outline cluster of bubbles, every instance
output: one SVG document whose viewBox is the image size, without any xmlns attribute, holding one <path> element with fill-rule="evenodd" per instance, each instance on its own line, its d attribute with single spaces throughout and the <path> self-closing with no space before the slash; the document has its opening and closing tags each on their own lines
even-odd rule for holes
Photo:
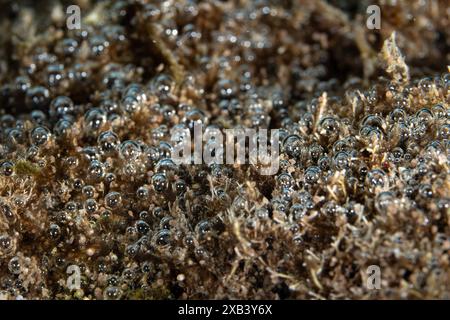
<svg viewBox="0 0 450 320">
<path fill-rule="evenodd" d="M 288 37 L 283 32 L 293 27 L 292 10 L 260 1 L 234 11 L 221 4 L 195 4 L 189 1 L 180 1 L 171 6 L 143 1 L 114 1 L 107 4 L 104 25 L 84 24 L 82 30 L 68 30 L 37 45 L 17 61 L 20 70 L 8 81 L 2 80 L 0 91 L 0 184 L 0 267 L 0 291 L 10 296 L 73 297 L 83 295 L 99 299 L 142 298 L 138 294 L 152 298 L 201 297 L 201 289 L 197 292 L 182 283 L 193 269 L 198 277 L 207 272 L 217 281 L 228 274 L 253 268 L 237 264 L 230 267 L 237 255 L 264 248 L 284 261 L 288 256 L 330 246 L 339 221 L 344 221 L 355 228 L 362 223 L 393 215 L 397 211 L 418 213 L 432 237 L 443 238 L 448 230 L 448 175 L 450 139 L 449 73 L 402 85 L 384 80 L 366 91 L 349 90 L 344 93 L 337 90 L 338 81 L 325 66 L 326 50 L 302 45 L 306 40 L 295 35 Z M 195 124 L 202 124 L 207 130 L 231 128 L 277 128 L 281 141 L 280 168 L 275 177 L 261 177 L 254 166 L 206 165 L 178 165 L 170 158 L 173 147 L 170 133 L 172 129 L 193 131 Z M 66 268 L 74 264 L 80 266 L 83 274 L 82 292 L 72 292 L 59 281 L 67 278 Z M 260 234 L 259 227 L 270 235 L 239 248 L 242 239 Z M 173 70 L 181 65 L 185 68 L 182 80 Z M 293 244 L 292 249 L 273 249 L 280 243 Z M 38 273 L 40 280 L 32 285 L 26 279 Z M 274 270 L 282 273 L 286 267 L 280 262 Z M 277 285 L 271 292 L 280 296 L 282 291 Z M 304 62 L 291 58 L 302 52 Z M 190 286 L 198 280 L 193 274 Z M 180 133 L 179 141 L 187 137 Z"/>
</svg>

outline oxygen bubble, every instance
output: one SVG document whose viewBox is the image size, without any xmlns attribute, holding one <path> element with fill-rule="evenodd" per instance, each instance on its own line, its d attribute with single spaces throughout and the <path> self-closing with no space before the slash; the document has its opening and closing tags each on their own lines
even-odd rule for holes
<svg viewBox="0 0 450 320">
<path fill-rule="evenodd" d="M 15 117 L 9 114 L 5 114 L 7 115 L 2 115 L 0 119 L 0 123 L 2 128 L 12 128 L 15 124 L 16 120 Z"/>
<path fill-rule="evenodd" d="M 299 158 L 302 153 L 302 148 L 304 148 L 304 142 L 302 138 L 300 136 L 296 135 L 288 135 L 283 141 L 283 149 L 286 154 L 294 158 Z"/>
<path fill-rule="evenodd" d="M 11 220 L 14 218 L 14 214 L 9 205 L 4 204 L 0 204 L 0 208 L 2 212 L 6 219 Z"/>
<path fill-rule="evenodd" d="M 125 281 L 129 281 L 133 280 L 134 276 L 135 278 L 135 272 L 130 268 L 125 269 L 122 273 L 122 277 Z"/>
<path fill-rule="evenodd" d="M 422 92 L 425 96 L 432 90 L 434 86 L 433 79 L 429 77 L 427 77 L 420 80 L 419 81 L 419 87 Z"/>
<path fill-rule="evenodd" d="M 315 144 L 314 144 L 309 147 L 309 155 L 312 160 L 313 158 L 313 161 L 317 161 L 323 154 L 324 153 L 324 149 L 322 146 Z"/>
<path fill-rule="evenodd" d="M 203 260 L 208 258 L 209 256 L 206 250 L 202 247 L 197 247 L 195 250 L 195 254 L 199 260 L 200 259 Z"/>
<path fill-rule="evenodd" d="M 53 133 L 54 132 L 56 136 L 61 137 L 63 136 L 72 128 L 73 124 L 72 122 L 66 119 L 60 119 L 56 124 L 53 129 Z"/>
<path fill-rule="evenodd" d="M 26 97 L 26 103 L 29 109 L 39 109 L 43 111 L 45 111 L 48 106 L 50 102 L 50 93 L 48 89 L 44 87 L 40 86 L 35 86 L 37 87 L 32 87 L 27 90 Z"/>
<path fill-rule="evenodd" d="M 77 208 L 77 206 L 75 202 L 71 201 L 72 202 L 68 202 L 65 207 L 66 210 L 70 212 L 75 212 L 75 211 Z"/>
<path fill-rule="evenodd" d="M 294 186 L 295 185 L 295 181 L 293 177 L 290 174 L 286 173 L 282 173 L 277 177 L 277 181 L 280 186 L 284 188 L 290 188 Z"/>
<path fill-rule="evenodd" d="M 1 235 L 3 236 L 0 236 L 0 252 L 4 252 L 11 248 L 12 244 L 12 240 L 9 236 L 5 235 Z"/>
<path fill-rule="evenodd" d="M 61 233 L 61 228 L 56 224 L 51 224 L 49 228 L 49 234 L 52 239 L 56 239 L 60 237 Z"/>
<path fill-rule="evenodd" d="M 430 122 L 433 120 L 434 116 L 431 110 L 427 108 L 423 108 L 416 112 L 416 117 L 419 121 L 419 122 L 428 124 Z"/>
<path fill-rule="evenodd" d="M 122 292 L 120 288 L 119 287 L 111 286 L 109 287 L 107 287 L 104 291 L 103 296 L 105 300 L 118 300 L 121 298 L 122 294 Z"/>
<path fill-rule="evenodd" d="M 14 172 L 14 166 L 12 162 L 8 161 L 3 161 L 5 162 L 2 162 L 0 167 L 1 173 L 3 176 L 7 176 L 7 177 L 11 176 Z"/>
<path fill-rule="evenodd" d="M 377 142 L 383 139 L 383 131 L 376 127 L 368 126 L 363 126 L 360 131 L 360 134 L 366 141 L 371 142 L 377 141 Z"/>
<path fill-rule="evenodd" d="M 325 117 L 319 121 L 319 132 L 322 136 L 329 137 L 336 137 L 339 133 L 339 122 L 333 117 Z"/>
<path fill-rule="evenodd" d="M 333 161 L 335 166 L 338 170 L 342 170 L 347 169 L 350 167 L 350 155 L 347 153 L 349 152 L 341 151 L 334 156 Z"/>
<path fill-rule="evenodd" d="M 142 211 L 139 213 L 139 217 L 141 220 L 148 221 L 150 218 L 151 217 L 148 211 Z"/>
<path fill-rule="evenodd" d="M 229 99 L 233 97 L 236 93 L 235 83 L 232 81 L 228 79 L 220 79 L 217 83 L 217 92 L 220 98 L 225 99 Z"/>
<path fill-rule="evenodd" d="M 301 234 L 299 233 L 293 235 L 293 241 L 296 245 L 300 245 L 304 243 L 304 240 Z"/>
<path fill-rule="evenodd" d="M 121 195 L 119 192 L 111 191 L 113 192 L 109 192 L 105 197 L 105 206 L 110 209 L 115 209 L 121 205 L 122 199 Z"/>
<path fill-rule="evenodd" d="M 335 202 L 333 201 L 328 201 L 322 206 L 321 210 L 324 214 L 328 216 L 332 216 L 336 215 L 337 210 L 337 206 Z"/>
<path fill-rule="evenodd" d="M 157 95 L 158 96 L 164 96 L 169 94 L 172 90 L 175 84 L 173 80 L 169 75 L 165 74 L 161 74 L 152 79 L 150 86 L 151 91 Z"/>
<path fill-rule="evenodd" d="M 165 216 L 167 217 L 163 217 L 160 222 L 160 227 L 161 229 L 165 229 L 169 230 L 172 226 L 171 222 L 173 221 L 173 218 L 169 216 Z"/>
<path fill-rule="evenodd" d="M 142 186 L 138 188 L 136 192 L 136 195 L 139 199 L 144 200 L 148 198 L 149 196 L 149 191 L 147 187 L 146 186 Z"/>
<path fill-rule="evenodd" d="M 111 184 L 113 182 L 117 180 L 117 176 L 113 173 L 107 173 L 105 176 L 105 181 L 107 184 Z"/>
<path fill-rule="evenodd" d="M 137 175 L 139 168 L 137 164 L 133 163 L 126 163 L 122 170 L 123 175 L 127 176 L 132 177 L 136 175 Z"/>
<path fill-rule="evenodd" d="M 141 102 L 136 98 L 138 97 L 128 95 L 123 98 L 121 102 L 121 109 L 126 112 L 131 114 L 137 112 L 141 107 Z"/>
<path fill-rule="evenodd" d="M 320 177 L 320 171 L 319 167 L 315 166 L 311 166 L 306 169 L 304 178 L 306 183 L 312 184 L 317 183 Z"/>
<path fill-rule="evenodd" d="M 422 198 L 427 199 L 432 198 L 434 193 L 433 192 L 432 186 L 429 184 L 421 184 L 419 187 L 419 194 Z"/>
<path fill-rule="evenodd" d="M 120 154 L 121 158 L 127 161 L 132 161 L 137 159 L 141 154 L 141 149 L 139 145 L 136 141 L 130 140 L 128 140 L 121 143 L 119 149 Z"/>
<path fill-rule="evenodd" d="M 104 176 L 105 172 L 104 171 L 103 165 L 100 161 L 96 160 L 92 160 L 89 166 L 88 171 L 88 175 L 90 179 L 97 180 L 101 180 Z"/>
<path fill-rule="evenodd" d="M 79 163 L 78 158 L 74 157 L 70 156 L 72 157 L 67 157 L 65 160 L 65 164 L 70 168 L 72 169 L 77 167 Z"/>
<path fill-rule="evenodd" d="M 296 203 L 292 205 L 290 209 L 290 213 L 294 218 L 295 220 L 299 220 L 303 218 L 306 214 L 307 210 L 303 205 L 299 203 Z"/>
<path fill-rule="evenodd" d="M 189 129 L 193 130 L 196 124 L 201 125 L 206 125 L 207 123 L 207 119 L 203 111 L 202 111 L 198 109 L 195 109 L 188 111 L 183 119 L 183 121 Z"/>
<path fill-rule="evenodd" d="M 269 217 L 269 210 L 267 208 L 263 207 L 262 208 L 258 208 L 255 212 L 257 218 L 262 220 L 270 218 Z"/>
<path fill-rule="evenodd" d="M 23 131 L 15 128 L 9 131 L 7 135 L 7 145 L 14 149 L 15 148 L 25 143 L 25 136 Z"/>
<path fill-rule="evenodd" d="M 129 96 L 135 97 L 137 101 L 142 102 L 147 100 L 147 96 L 143 88 L 140 84 L 136 83 L 133 83 L 126 87 L 123 93 L 123 95 L 124 97 Z"/>
<path fill-rule="evenodd" d="M 404 109 L 399 108 L 395 108 L 390 114 L 390 117 L 391 121 L 395 123 L 404 122 L 407 117 L 407 115 Z"/>
<path fill-rule="evenodd" d="M 165 191 L 168 187 L 168 180 L 165 174 L 163 173 L 156 173 L 152 178 L 152 184 L 155 190 L 156 191 L 160 193 Z"/>
<path fill-rule="evenodd" d="M 110 210 L 103 210 L 101 214 L 102 219 L 108 219 L 110 218 L 112 214 Z"/>
<path fill-rule="evenodd" d="M 153 216 L 158 219 L 161 219 L 164 215 L 164 210 L 160 207 L 155 207 L 152 212 Z"/>
<path fill-rule="evenodd" d="M 206 237 L 211 231 L 212 229 L 211 223 L 207 220 L 203 220 L 198 223 L 196 227 L 196 231 L 200 238 Z"/>
<path fill-rule="evenodd" d="M 389 191 L 385 191 L 378 194 L 375 200 L 375 207 L 377 211 L 381 214 L 386 213 L 388 208 L 393 204 L 395 200 L 395 195 L 391 192 Z"/>
<path fill-rule="evenodd" d="M 369 171 L 366 178 L 366 182 L 369 189 L 372 193 L 376 188 L 382 188 L 386 187 L 387 183 L 387 178 L 386 174 L 383 170 L 379 169 L 374 169 L 370 171 Z"/>
<path fill-rule="evenodd" d="M 35 127 L 31 133 L 31 141 L 34 145 L 39 146 L 45 144 L 48 140 L 50 136 L 50 132 L 47 128 L 43 127 Z"/>
<path fill-rule="evenodd" d="M 145 149 L 145 153 L 147 160 L 148 165 L 151 166 L 155 163 L 160 159 L 161 155 L 157 147 L 148 147 Z"/>
<path fill-rule="evenodd" d="M 150 226 L 144 221 L 142 220 L 140 220 L 136 222 L 136 228 L 139 233 L 143 235 L 147 234 L 150 230 Z"/>
<path fill-rule="evenodd" d="M 69 97 L 65 96 L 59 96 L 54 99 L 51 101 L 49 112 L 51 117 L 56 118 L 60 118 L 67 115 L 74 113 L 74 104 L 72 100 Z"/>
<path fill-rule="evenodd" d="M 77 40 L 70 38 L 66 38 L 62 40 L 62 41 L 55 49 L 56 52 L 61 55 L 65 57 L 69 57 L 74 55 L 75 54 L 77 50 L 79 45 Z"/>
<path fill-rule="evenodd" d="M 101 151 L 105 153 L 106 154 L 110 154 L 116 150 L 117 149 L 120 142 L 118 137 L 114 132 L 110 131 L 105 131 L 100 134 L 98 138 L 98 143 Z"/>
<path fill-rule="evenodd" d="M 160 230 L 155 236 L 154 240 L 157 246 L 165 246 L 169 244 L 170 244 L 170 242 L 171 234 L 169 230 L 163 229 L 164 230 Z"/>
<path fill-rule="evenodd" d="M 101 100 L 100 107 L 101 109 L 108 114 L 110 114 L 110 115 L 118 112 L 119 111 L 119 107 L 118 103 L 114 100 L 110 99 L 106 99 L 102 101 Z"/>
<path fill-rule="evenodd" d="M 394 162 L 398 162 L 403 158 L 404 154 L 403 148 L 397 147 L 391 151 L 391 153 L 393 157 Z"/>
<path fill-rule="evenodd" d="M 327 156 L 323 156 L 319 158 L 318 163 L 319 168 L 323 171 L 325 171 L 329 170 L 331 165 L 331 161 L 329 157 Z"/>
<path fill-rule="evenodd" d="M 190 248 L 194 247 L 195 243 L 195 238 L 191 235 L 189 234 L 184 237 L 184 243 L 186 246 L 186 247 Z"/>
<path fill-rule="evenodd" d="M 107 89 L 120 89 L 124 87 L 125 75 L 122 71 L 109 71 L 104 77 L 102 81 L 104 85 L 105 85 Z"/>
<path fill-rule="evenodd" d="M 33 110 L 30 115 L 33 122 L 40 125 L 44 124 L 47 119 L 47 118 L 44 112 L 40 110 Z"/>
<path fill-rule="evenodd" d="M 443 104 L 437 104 L 432 107 L 432 112 L 434 115 L 436 119 L 445 119 L 447 114 L 447 113 L 446 109 L 441 105 Z"/>
<path fill-rule="evenodd" d="M 178 179 L 175 183 L 175 189 L 178 194 L 181 194 L 187 190 L 187 185 L 185 181 L 181 179 Z"/>
<path fill-rule="evenodd" d="M 31 81 L 29 77 L 27 76 L 17 76 L 14 82 L 15 84 L 15 88 L 22 93 L 26 93 L 26 92 L 31 86 Z"/>
<path fill-rule="evenodd" d="M 285 213 L 287 210 L 287 206 L 286 202 L 279 198 L 275 198 L 271 200 L 271 205 L 272 203 L 273 209 L 274 211 L 278 211 L 282 213 Z"/>
<path fill-rule="evenodd" d="M 87 185 L 83 187 L 82 190 L 83 195 L 84 195 L 89 198 L 90 198 L 94 197 L 95 193 L 95 189 L 94 187 L 90 185 Z"/>
<path fill-rule="evenodd" d="M 8 263 L 8 268 L 9 272 L 15 275 L 19 275 L 21 272 L 21 268 L 22 268 L 20 260 L 18 257 L 12 257 Z"/>
<path fill-rule="evenodd" d="M 84 184 L 84 182 L 80 179 L 75 179 L 73 183 L 73 188 L 76 190 L 81 190 Z"/>
<path fill-rule="evenodd" d="M 95 35 L 89 38 L 89 44 L 91 51 L 91 56 L 94 58 L 102 55 L 105 54 L 110 44 L 104 36 L 100 35 Z"/>
<path fill-rule="evenodd" d="M 96 200 L 92 198 L 90 198 L 85 201 L 84 207 L 87 213 L 92 214 L 96 212 L 98 208 L 98 206 Z"/>
<path fill-rule="evenodd" d="M 84 117 L 85 123 L 86 126 L 89 131 L 95 131 L 101 128 L 106 122 L 106 115 L 104 111 L 102 109 L 98 108 L 93 108 L 86 112 L 86 113 Z"/>
<path fill-rule="evenodd" d="M 159 144 L 159 149 L 158 147 L 161 157 L 164 158 L 170 159 L 170 158 L 172 154 L 172 149 L 173 149 L 171 144 L 165 141 L 161 141 Z"/>
<path fill-rule="evenodd" d="M 450 124 L 444 124 L 440 126 L 438 131 L 438 135 L 440 139 L 449 139 L 450 137 Z"/>
</svg>

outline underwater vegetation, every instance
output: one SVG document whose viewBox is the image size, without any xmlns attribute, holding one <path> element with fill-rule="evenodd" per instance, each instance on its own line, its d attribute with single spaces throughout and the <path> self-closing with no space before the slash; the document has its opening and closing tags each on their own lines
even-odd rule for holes
<svg viewBox="0 0 450 320">
<path fill-rule="evenodd" d="M 325 1 L 321 0 L 237 1 L 142 1 L 78 1 L 0 2 L 0 267 L 0 299 L 450 299 L 450 49 L 450 10 L 447 1 Z M 171 160 L 171 129 L 191 130 L 198 123 L 209 129 L 250 128 L 278 129 L 280 141 L 279 171 L 274 175 L 261 175 L 258 165 L 197 164 L 181 165 Z M 381 8 L 381 30 L 366 29 L 366 6 L 377 3 Z M 67 29 L 65 6 L 76 3 L 81 9 L 81 29 Z M 369 266 L 379 266 L 381 282 L 379 290 L 367 287 Z M 78 289 L 68 285 L 70 266 L 76 266 L 80 276 Z"/>
</svg>

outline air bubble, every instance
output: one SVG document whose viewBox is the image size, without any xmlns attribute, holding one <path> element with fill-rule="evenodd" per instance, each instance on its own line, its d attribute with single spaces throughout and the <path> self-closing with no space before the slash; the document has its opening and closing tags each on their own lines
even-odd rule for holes
<svg viewBox="0 0 450 320">
<path fill-rule="evenodd" d="M 96 181 L 100 180 L 104 177 L 104 173 L 105 174 L 103 165 L 100 161 L 96 160 L 92 160 L 90 163 L 88 170 L 88 175 L 89 179 L 96 180 Z"/>
<path fill-rule="evenodd" d="M 52 239 L 56 239 L 60 237 L 61 233 L 61 228 L 56 224 L 51 224 L 49 228 L 49 234 Z"/>
<path fill-rule="evenodd" d="M 385 188 L 387 184 L 387 178 L 386 174 L 383 170 L 379 169 L 375 169 L 370 171 L 369 171 L 366 178 L 366 182 L 370 192 L 374 192 L 377 188 Z"/>
<path fill-rule="evenodd" d="M 203 111 L 202 111 L 198 109 L 194 109 L 187 112 L 183 120 L 183 121 L 189 129 L 193 130 L 195 125 L 201 125 L 205 126 L 207 123 L 207 119 Z"/>
<path fill-rule="evenodd" d="M 142 186 L 137 189 L 136 194 L 137 198 L 138 198 L 142 200 L 146 200 L 149 196 L 149 191 L 147 187 L 146 186 Z"/>
<path fill-rule="evenodd" d="M 170 244 L 170 242 L 171 234 L 169 230 L 163 229 L 164 230 L 160 230 L 155 236 L 154 240 L 157 246 L 165 246 L 169 244 Z"/>
<path fill-rule="evenodd" d="M 304 148 L 304 142 L 302 138 L 300 136 L 296 135 L 288 135 L 283 141 L 283 149 L 286 154 L 294 158 L 298 158 L 300 157 L 302 153 L 302 149 Z"/>
<path fill-rule="evenodd" d="M 168 187 L 168 180 L 165 174 L 163 173 L 156 173 L 152 178 L 152 184 L 155 190 L 156 191 L 160 193 L 166 191 Z"/>
<path fill-rule="evenodd" d="M 141 154 L 141 149 L 139 145 L 136 141 L 130 140 L 128 140 L 121 143 L 119 149 L 120 155 L 124 160 L 128 161 L 132 161 L 137 159 Z"/>
<path fill-rule="evenodd" d="M 388 191 L 384 191 L 377 195 L 377 196 L 375 200 L 375 207 L 377 211 L 381 214 L 382 214 L 386 213 L 389 207 L 393 204 L 395 200 L 395 196 L 392 192 Z"/>
<path fill-rule="evenodd" d="M 8 263 L 8 269 L 12 274 L 17 275 L 21 273 L 21 267 L 22 269 L 21 263 L 19 257 L 12 257 Z"/>
<path fill-rule="evenodd" d="M 8 161 L 3 161 L 5 162 L 2 162 L 0 167 L 1 173 L 4 176 L 11 176 L 14 172 L 14 165 L 12 162 Z"/>
<path fill-rule="evenodd" d="M 158 96 L 165 96 L 169 94 L 174 86 L 174 82 L 172 78 L 168 75 L 164 74 L 161 74 L 152 79 L 150 86 L 151 91 L 157 95 Z"/>
<path fill-rule="evenodd" d="M 433 192 L 432 186 L 429 184 L 421 184 L 419 187 L 419 194 L 422 198 L 427 199 L 428 199 L 432 198 L 434 193 Z"/>
<path fill-rule="evenodd" d="M 37 146 L 44 145 L 48 141 L 50 136 L 50 132 L 47 128 L 43 127 L 35 127 L 31 133 L 31 143 Z"/>
<path fill-rule="evenodd" d="M 294 186 L 295 185 L 295 181 L 293 177 L 290 174 L 286 173 L 282 173 L 277 177 L 277 181 L 279 185 L 283 188 L 290 188 Z"/>
<path fill-rule="evenodd" d="M 339 127 L 340 129 L 339 122 L 333 117 L 326 117 L 322 119 L 321 119 L 319 123 L 319 133 L 323 136 L 324 136 L 328 138 L 335 138 L 339 133 Z"/>
<path fill-rule="evenodd" d="M 50 102 L 50 93 L 48 89 L 44 87 L 40 86 L 36 86 L 31 88 L 27 90 L 26 99 L 26 103 L 29 109 L 38 109 L 43 111 L 47 111 L 46 110 Z"/>
<path fill-rule="evenodd" d="M 94 187 L 90 185 L 87 185 L 83 187 L 82 190 L 83 195 L 85 195 L 85 197 L 90 198 L 94 197 L 95 193 L 95 189 Z"/>
<path fill-rule="evenodd" d="M 106 116 L 105 112 L 101 109 L 99 108 L 93 108 L 86 112 L 86 113 L 84 117 L 86 128 L 90 131 L 96 131 L 102 127 L 106 122 Z"/>
<path fill-rule="evenodd" d="M 2 235 L 1 237 L 0 235 L 0 252 L 5 252 L 10 249 L 12 245 L 12 241 L 11 237 L 10 237 L 6 235 Z"/>
<path fill-rule="evenodd" d="M 98 207 L 97 203 L 95 199 L 90 198 L 86 200 L 84 206 L 85 209 L 88 214 L 92 214 L 96 212 L 98 208 Z"/>
<path fill-rule="evenodd" d="M 150 226 L 145 221 L 141 220 L 140 220 L 136 222 L 136 228 L 138 232 L 142 235 L 143 235 L 147 234 L 150 230 Z"/>
<path fill-rule="evenodd" d="M 311 166 L 306 169 L 304 178 L 306 183 L 312 184 L 317 183 L 320 178 L 320 171 L 319 167 L 315 166 Z"/>
<path fill-rule="evenodd" d="M 120 142 L 118 137 L 114 132 L 110 131 L 105 131 L 100 134 L 98 138 L 98 143 L 101 151 L 106 154 L 110 154 L 114 152 L 117 149 Z"/>
<path fill-rule="evenodd" d="M 122 294 L 122 292 L 120 288 L 112 286 L 108 287 L 104 290 L 103 296 L 105 300 L 118 300 L 121 298 Z"/>
<path fill-rule="evenodd" d="M 121 193 L 113 191 L 111 192 L 109 192 L 105 197 L 105 206 L 110 209 L 115 209 L 119 207 L 122 201 Z"/>
</svg>

